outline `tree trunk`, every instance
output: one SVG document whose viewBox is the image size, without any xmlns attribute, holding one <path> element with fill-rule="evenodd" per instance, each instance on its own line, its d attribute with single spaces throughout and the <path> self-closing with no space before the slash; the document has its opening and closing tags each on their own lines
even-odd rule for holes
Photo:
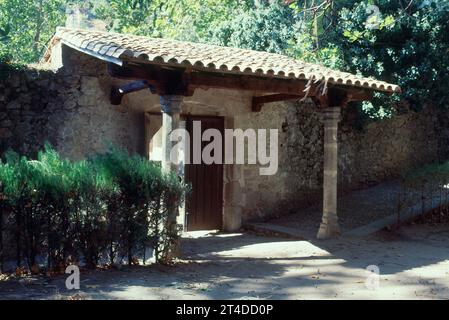
<svg viewBox="0 0 449 320">
<path fill-rule="evenodd" d="M 42 0 L 39 0 L 37 7 L 37 8 L 36 29 L 34 37 L 33 47 L 33 51 L 36 57 L 38 57 L 40 53 L 39 50 L 39 46 L 41 34 L 42 24 L 43 24 L 42 13 L 43 7 Z"/>
</svg>

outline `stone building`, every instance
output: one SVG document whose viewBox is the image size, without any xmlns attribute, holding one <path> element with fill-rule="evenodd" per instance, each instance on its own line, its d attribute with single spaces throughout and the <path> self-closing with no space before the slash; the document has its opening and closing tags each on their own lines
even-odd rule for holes
<svg viewBox="0 0 449 320">
<path fill-rule="evenodd" d="M 436 160 L 440 143 L 435 126 L 436 117 L 433 113 L 407 114 L 371 124 L 362 131 L 355 129 L 351 122 L 351 112 L 344 108 L 351 101 L 369 100 L 374 89 L 390 94 L 401 91 L 397 86 L 301 62 L 280 55 L 230 48 L 93 31 L 59 28 L 43 60 L 45 68 L 13 72 L 0 80 L 0 152 L 11 148 L 32 155 L 48 140 L 65 158 L 78 159 L 102 150 L 110 143 L 161 162 L 164 170 L 179 170 L 194 187 L 186 208 L 187 214 L 179 218 L 188 230 L 209 229 L 238 230 L 245 221 L 293 212 L 304 206 L 323 201 L 324 212 L 320 237 L 328 237 L 338 233 L 336 210 L 337 182 L 341 192 L 393 177 L 406 168 Z M 273 175 L 259 175 L 259 164 L 196 164 L 174 165 L 168 158 L 174 143 L 167 140 L 170 132 L 181 126 L 191 132 L 194 121 L 201 121 L 203 131 L 208 128 L 227 129 L 278 129 L 278 171 Z M 337 126 L 340 119 L 338 157 L 337 162 Z"/>
</svg>

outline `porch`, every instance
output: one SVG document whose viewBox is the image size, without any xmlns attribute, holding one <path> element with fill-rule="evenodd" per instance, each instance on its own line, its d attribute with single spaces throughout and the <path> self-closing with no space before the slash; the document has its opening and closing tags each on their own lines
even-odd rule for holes
<svg viewBox="0 0 449 320">
<path fill-rule="evenodd" d="M 134 92 L 145 90 L 149 91 L 145 109 L 147 155 L 151 155 L 153 144 L 151 139 L 159 131 L 161 161 L 163 170 L 184 175 L 183 159 L 179 156 L 177 163 L 170 158 L 175 142 L 171 140 L 171 132 L 183 126 L 182 116 L 224 116 L 224 128 L 239 128 L 241 113 L 246 113 L 248 117 L 263 113 L 265 103 L 311 99 L 322 113 L 322 121 L 324 129 L 323 204 L 322 217 L 317 236 L 321 238 L 330 238 L 340 235 L 337 212 L 338 127 L 341 109 L 346 107 L 349 102 L 369 100 L 374 90 L 389 93 L 400 92 L 400 88 L 394 85 L 337 71 L 274 54 L 166 40 L 73 29 L 59 28 L 53 41 L 47 58 L 53 65 L 62 62 L 57 58 L 62 46 L 66 46 L 107 63 L 109 75 L 113 78 L 126 80 L 120 85 L 111 87 L 110 103 L 114 105 L 126 104 L 126 97 Z M 218 196 L 222 193 L 222 201 L 214 201 L 223 206 L 212 209 L 214 218 L 217 210 L 222 218 L 221 228 L 228 231 L 239 230 L 243 221 L 242 212 L 244 205 L 240 190 L 242 186 L 240 167 L 234 164 L 226 164 L 222 170 L 222 178 L 218 177 L 215 182 Z M 233 92 L 244 95 L 248 99 L 241 110 L 234 114 L 229 110 L 220 110 L 220 103 L 216 104 L 218 110 L 209 110 L 210 101 L 199 107 L 197 101 L 189 105 L 188 100 L 200 91 L 205 97 L 210 89 L 227 90 L 230 98 Z M 160 98 L 157 105 L 151 104 L 149 96 Z M 182 223 L 186 220 L 181 214 L 173 223 Z M 198 213 L 189 211 L 188 217 Z"/>
</svg>

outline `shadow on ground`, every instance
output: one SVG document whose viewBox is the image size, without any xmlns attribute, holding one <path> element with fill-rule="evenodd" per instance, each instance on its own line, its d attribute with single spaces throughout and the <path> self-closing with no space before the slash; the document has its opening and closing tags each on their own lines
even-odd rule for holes
<svg viewBox="0 0 449 320">
<path fill-rule="evenodd" d="M 328 241 L 302 241 L 258 236 L 246 233 L 226 234 L 217 233 L 187 234 L 182 242 L 183 258 L 176 266 L 156 266 L 125 268 L 121 270 L 95 271 L 81 274 L 81 290 L 75 292 L 66 290 L 64 284 L 65 278 L 61 276 L 49 281 L 42 279 L 28 279 L 0 281 L 0 299 L 36 299 L 76 297 L 86 299 L 311 299 L 354 298 L 358 299 L 435 298 L 448 298 L 449 252 L 447 244 L 449 239 L 449 226 L 430 227 L 420 226 L 410 226 L 397 235 L 383 234 L 360 240 L 344 238 Z M 380 268 L 380 287 L 372 289 L 366 286 L 366 280 L 370 274 L 365 268 L 371 264 Z"/>
</svg>

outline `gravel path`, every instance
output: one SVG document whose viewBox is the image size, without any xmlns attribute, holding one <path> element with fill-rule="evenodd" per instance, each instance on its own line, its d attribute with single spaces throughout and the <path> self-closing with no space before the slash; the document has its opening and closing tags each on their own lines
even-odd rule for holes
<svg viewBox="0 0 449 320">
<path fill-rule="evenodd" d="M 400 234 L 381 234 L 364 239 L 342 239 L 327 241 L 301 241 L 257 236 L 252 234 L 223 234 L 189 233 L 183 240 L 184 258 L 177 265 L 170 267 L 155 266 L 126 268 L 115 270 L 85 272 L 81 273 L 81 290 L 67 291 L 64 285 L 65 278 L 61 276 L 50 280 L 42 278 L 25 278 L 0 281 L 0 298 L 5 299 L 193 299 L 449 299 L 449 224 L 436 227 L 412 225 L 403 228 Z M 367 275 L 373 275 L 365 269 L 370 265 L 375 265 L 380 269 L 379 286 L 366 288 Z"/>
</svg>

